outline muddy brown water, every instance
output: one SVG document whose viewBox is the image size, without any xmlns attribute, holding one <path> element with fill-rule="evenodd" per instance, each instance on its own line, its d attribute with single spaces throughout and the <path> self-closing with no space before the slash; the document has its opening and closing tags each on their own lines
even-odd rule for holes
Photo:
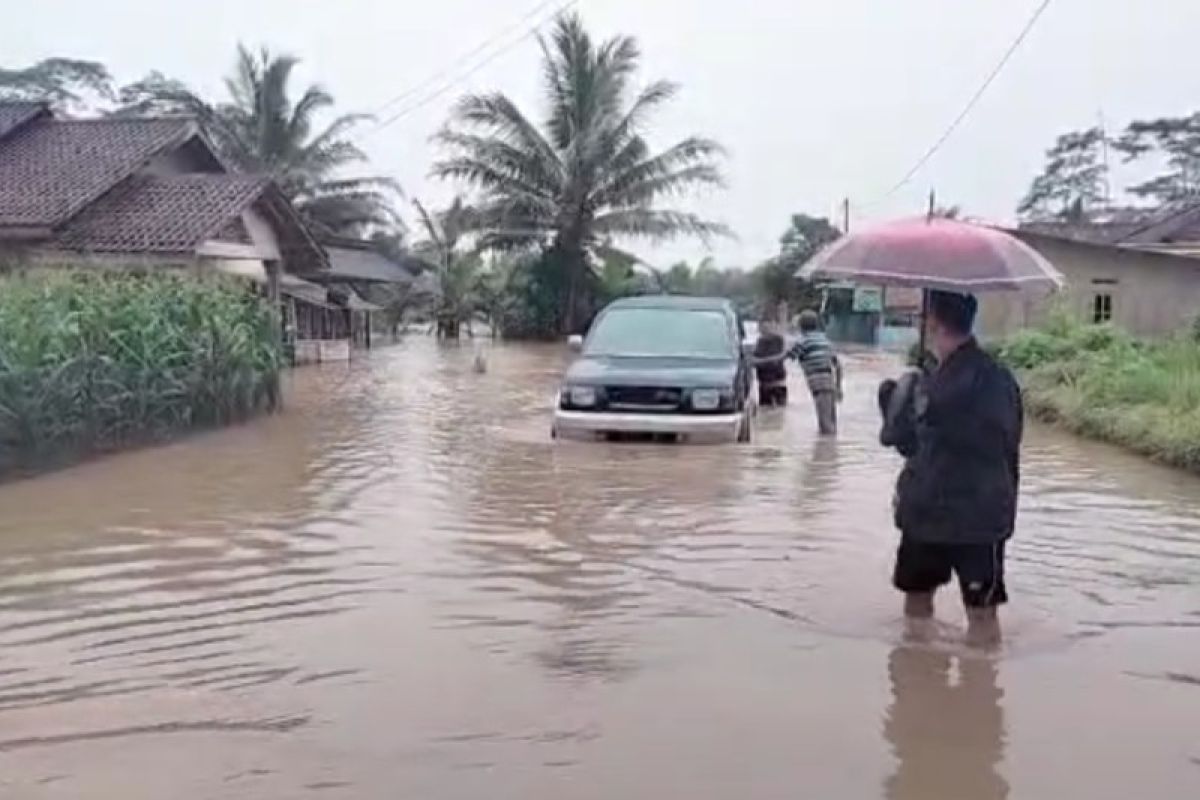
<svg viewBox="0 0 1200 800">
<path fill-rule="evenodd" d="M 784 414 L 766 415 L 752 446 L 554 445 L 548 439 L 548 404 L 566 355 L 559 348 L 495 347 L 485 376 L 471 370 L 471 351 L 414 340 L 350 366 L 303 369 L 292 375 L 286 414 L 0 488 L 0 798 L 675 798 L 1194 798 L 1200 795 L 1200 481 L 1107 449 L 1035 428 L 1028 439 L 1022 513 L 1012 549 L 1005 649 L 992 657 L 963 647 L 957 597 L 941 598 L 939 635 L 930 644 L 906 644 L 887 579 L 894 541 L 887 508 L 897 461 L 875 445 L 874 384 L 895 367 L 882 355 L 853 355 L 840 439 L 818 442 L 804 392 Z"/>
</svg>

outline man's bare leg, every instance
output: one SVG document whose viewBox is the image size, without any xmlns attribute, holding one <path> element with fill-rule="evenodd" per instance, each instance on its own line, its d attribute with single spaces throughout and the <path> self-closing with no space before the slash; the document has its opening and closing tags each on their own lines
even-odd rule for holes
<svg viewBox="0 0 1200 800">
<path fill-rule="evenodd" d="M 1003 640 L 996 606 L 982 608 L 968 607 L 966 611 L 968 621 L 967 642 L 974 646 L 989 648 L 998 646 Z"/>
<path fill-rule="evenodd" d="M 904 609 L 905 617 L 911 619 L 931 619 L 934 614 L 934 592 L 910 592 L 905 594 Z"/>
<path fill-rule="evenodd" d="M 928 643 L 937 637 L 934 619 L 934 604 L 932 591 L 922 593 L 906 593 L 904 605 L 905 622 L 904 627 L 904 638 L 911 643 Z"/>
</svg>

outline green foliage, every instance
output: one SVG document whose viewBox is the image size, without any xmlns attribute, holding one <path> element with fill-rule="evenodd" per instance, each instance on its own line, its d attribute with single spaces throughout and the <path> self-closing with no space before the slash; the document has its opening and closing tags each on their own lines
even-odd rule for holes
<svg viewBox="0 0 1200 800">
<path fill-rule="evenodd" d="M 642 56 L 636 42 L 627 36 L 596 43 L 575 15 L 563 15 L 547 40 L 542 41 L 546 99 L 545 123 L 539 126 L 503 93 L 469 95 L 458 102 L 448 126 L 437 137 L 447 156 L 434 166 L 434 175 L 464 183 L 480 191 L 478 226 L 484 248 L 544 252 L 543 267 L 562 270 L 559 321 L 563 332 L 576 332 L 595 305 L 593 268 L 600 263 L 599 253 L 615 239 L 667 240 L 682 235 L 705 237 L 727 233 L 725 228 L 692 213 L 660 207 L 662 202 L 699 188 L 723 183 L 716 162 L 723 152 L 717 142 L 691 136 L 661 151 L 653 151 L 644 136 L 651 114 L 675 97 L 678 87 L 668 82 L 652 82 L 635 95 L 633 79 Z"/>
<path fill-rule="evenodd" d="M 1140 349 L 1140 344 L 1120 329 L 1110 324 L 1100 325 L 1082 325 L 1071 322 L 1063 317 L 1055 316 L 1042 328 L 1021 331 L 1000 345 L 998 353 L 1009 364 L 1018 369 L 1033 369 L 1057 362 L 1069 361 L 1097 356 L 1116 357 L 1130 357 Z"/>
<path fill-rule="evenodd" d="M 245 170 L 271 174 L 306 219 L 320 230 L 342 234 L 360 235 L 377 228 L 393 228 L 399 223 L 391 202 L 399 190 L 393 179 L 379 177 L 344 177 L 342 170 L 367 158 L 347 134 L 368 117 L 345 113 L 320 126 L 317 119 L 333 107 L 335 98 L 317 84 L 306 87 L 297 97 L 292 94 L 292 73 L 300 60 L 290 55 L 274 55 L 265 48 L 255 52 L 239 45 L 236 67 L 225 83 L 228 99 L 214 103 L 179 82 L 155 72 L 120 90 L 121 115 L 186 114 L 199 119 L 224 155 Z"/>
<path fill-rule="evenodd" d="M 1128 162 L 1136 162 L 1146 167 L 1151 177 L 1126 189 L 1129 193 L 1156 206 L 1194 199 L 1200 190 L 1200 111 L 1185 115 L 1132 121 L 1120 136 L 1110 141 L 1100 127 L 1061 135 L 1047 152 L 1044 170 L 1034 181 L 1017 211 L 1024 220 L 1051 220 L 1071 222 L 1087 220 L 1106 198 L 1110 173 L 1103 153 L 1108 144 Z"/>
<path fill-rule="evenodd" d="M 57 57 L 51 57 L 25 68 L 10 69 L 0 68 L 0 100 L 19 101 L 41 101 L 61 110 L 81 110 L 91 101 L 111 101 L 114 96 L 111 77 L 104 65 L 91 61 Z"/>
<path fill-rule="evenodd" d="M 553 263 L 551 254 L 535 254 L 521 257 L 511 263 L 505 288 L 505 298 L 498 315 L 499 328 L 506 338 L 520 339 L 549 340 L 557 338 L 562 327 L 561 317 L 564 288 L 561 268 Z"/>
<path fill-rule="evenodd" d="M 1140 341 L 1110 325 L 1081 325 L 1059 315 L 1042 329 L 1021 332 L 999 347 L 1000 358 L 1024 374 L 1028 407 L 1035 414 L 1089 436 L 1116 443 L 1173 465 L 1200 471 L 1200 343 L 1188 336 L 1157 342 Z"/>
<path fill-rule="evenodd" d="M 479 288 L 482 277 L 482 258 L 478 249 L 466 247 L 465 237 L 472 228 L 476 212 L 465 204 L 461 198 L 456 198 L 448 208 L 437 214 L 430 214 L 419 201 L 414 201 L 426 238 L 414 245 L 412 256 L 435 274 L 437 285 L 437 294 L 433 302 L 438 335 L 457 340 L 462 325 L 469 322 L 480 306 Z"/>
<path fill-rule="evenodd" d="M 1182 200 L 1193 200 L 1200 189 L 1200 111 L 1181 117 L 1173 117 L 1131 122 L 1114 147 L 1125 155 L 1127 161 L 1149 158 L 1165 165 L 1165 169 L 1147 181 L 1129 188 L 1131 194 L 1162 204 Z"/>
<path fill-rule="evenodd" d="M 835 241 L 841 236 L 841 232 L 826 217 L 815 217 L 805 214 L 796 214 L 791 217 L 788 228 L 780 239 L 780 257 L 788 261 L 798 269 L 826 245 Z"/>
<path fill-rule="evenodd" d="M 1107 167 L 1103 159 L 1103 149 L 1106 145 L 1104 132 L 1099 126 L 1084 131 L 1067 133 L 1060 136 L 1046 153 L 1046 163 L 1041 174 L 1036 177 L 1018 208 L 1018 213 L 1023 219 L 1077 221 L 1086 218 L 1088 212 L 1104 200 L 1108 174 Z"/>
<path fill-rule="evenodd" d="M 32 468 L 60 459 L 163 437 L 181 430 L 229 423 L 277 406 L 280 361 L 278 322 L 267 304 L 236 282 L 191 279 L 168 274 L 88 273 L 45 272 L 33 275 L 0 277 L 0 472 Z"/>
<path fill-rule="evenodd" d="M 796 276 L 797 271 L 824 247 L 841 237 L 841 233 L 827 218 L 796 214 L 791 217 L 788 228 L 780 239 L 780 254 L 755 268 L 754 277 L 760 298 L 761 312 L 779 318 L 790 318 L 792 312 L 802 308 L 814 307 L 818 299 L 816 288 L 799 280 Z"/>
</svg>

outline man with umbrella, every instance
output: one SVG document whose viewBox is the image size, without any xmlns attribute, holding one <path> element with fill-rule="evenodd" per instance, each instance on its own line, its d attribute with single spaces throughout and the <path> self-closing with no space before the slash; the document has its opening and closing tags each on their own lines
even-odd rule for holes
<svg viewBox="0 0 1200 800">
<path fill-rule="evenodd" d="M 828 247 L 799 271 L 802 279 L 848 280 L 923 289 L 922 353 L 928 346 L 938 362 L 932 369 L 883 383 L 879 400 L 885 419 L 880 441 L 899 450 L 905 459 L 893 502 L 894 519 L 901 532 L 892 583 L 905 594 L 905 614 L 910 618 L 932 617 L 934 591 L 957 576 L 968 615 L 970 636 L 980 642 L 997 640 L 996 608 L 1007 600 L 1004 573 L 1004 547 L 1014 531 L 1019 478 L 1019 450 L 1023 426 L 1020 392 L 1012 375 L 981 349 L 972 334 L 977 308 L 974 291 L 1056 289 L 1063 284 L 1062 276 L 1039 254 L 1020 241 L 994 228 L 931 217 L 894 222 L 849 235 Z"/>
<path fill-rule="evenodd" d="M 929 293 L 925 323 L 926 340 L 938 363 L 932 372 L 904 388 L 886 381 L 880 392 L 885 419 L 882 443 L 896 448 L 907 459 L 897 482 L 893 514 L 901 535 L 893 576 L 894 587 L 905 593 L 905 615 L 911 619 L 932 617 L 934 592 L 956 575 L 969 621 L 969 636 L 983 644 L 999 639 L 996 608 L 1008 600 L 1004 579 L 1004 549 L 1015 523 L 1023 417 L 1020 391 L 1011 373 L 980 348 L 971 332 L 978 304 L 973 296 L 941 291 Z M 896 392 L 908 392 L 908 397 L 895 397 Z"/>
</svg>

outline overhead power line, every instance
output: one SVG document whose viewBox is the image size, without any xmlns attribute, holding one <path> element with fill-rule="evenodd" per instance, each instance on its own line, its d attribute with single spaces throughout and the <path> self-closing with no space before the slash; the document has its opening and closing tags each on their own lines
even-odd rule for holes
<svg viewBox="0 0 1200 800">
<path fill-rule="evenodd" d="M 916 175 L 934 156 L 965 120 L 1029 35 L 1053 0 L 1043 0 L 1030 17 L 1018 35 L 1008 47 L 1001 58 L 959 113 L 944 131 L 903 176 L 896 183 L 877 199 L 866 203 L 864 207 L 874 206 L 889 198 L 911 181 Z"/>
<path fill-rule="evenodd" d="M 545 9 L 553 4 L 558 0 L 542 0 L 516 22 L 494 35 L 489 37 L 474 48 L 460 56 L 443 69 L 435 73 L 423 81 L 409 88 L 388 100 L 372 113 L 377 116 L 382 114 L 391 108 L 453 73 L 461 65 L 476 57 L 494 44 L 510 35 L 514 31 L 523 26 L 530 20 L 536 17 Z"/>
<path fill-rule="evenodd" d="M 557 17 L 570 8 L 577 4 L 580 0 L 568 0 L 560 3 L 518 37 L 465 70 L 456 73 L 455 65 L 447 68 L 416 87 L 401 94 L 386 103 L 382 108 L 392 107 L 403 100 L 417 95 L 422 89 L 430 87 L 440 79 L 447 78 L 446 82 L 430 93 L 417 97 L 367 130 L 363 135 L 372 135 L 425 106 L 442 96 L 464 80 L 470 77 L 492 63 L 518 45 L 535 36 L 546 22 Z M 527 22 L 552 3 L 546 0 L 530 12 L 518 23 L 510 27 L 503 33 L 493 37 L 456 62 L 461 65 L 504 38 L 522 24 Z"/>
</svg>

